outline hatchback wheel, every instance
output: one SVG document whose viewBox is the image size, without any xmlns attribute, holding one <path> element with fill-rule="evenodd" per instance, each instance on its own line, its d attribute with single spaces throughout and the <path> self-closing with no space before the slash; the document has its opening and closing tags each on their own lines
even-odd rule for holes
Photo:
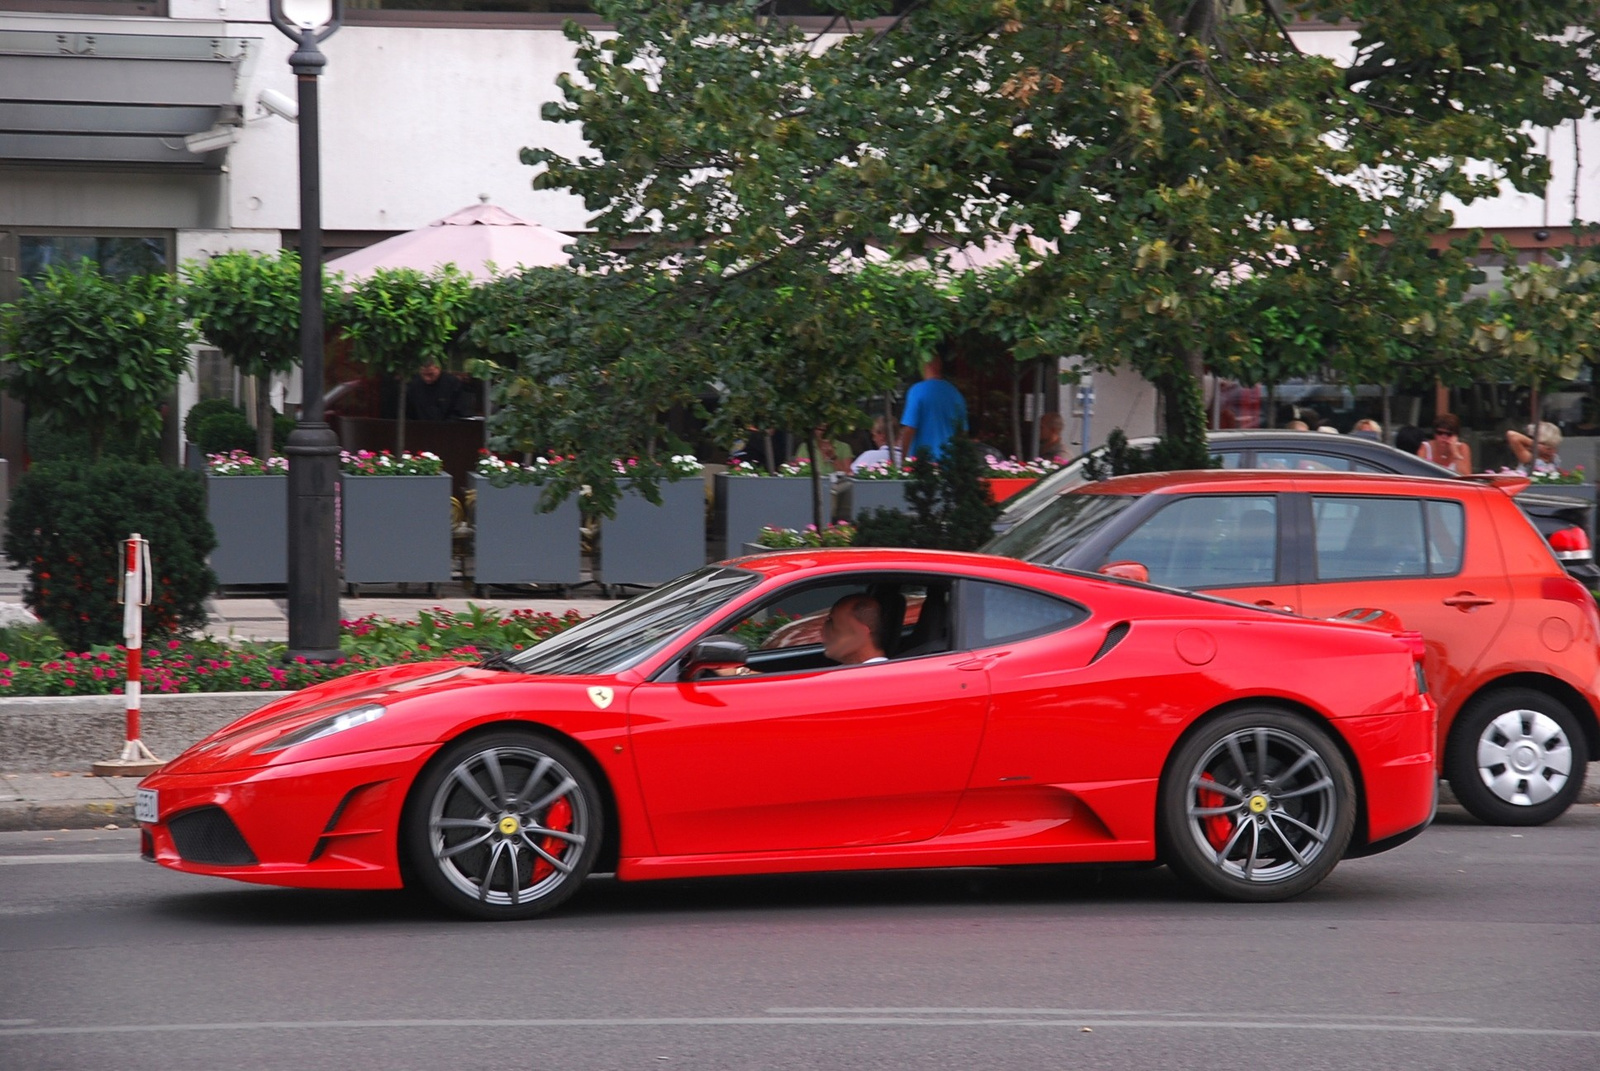
<svg viewBox="0 0 1600 1071">
<path fill-rule="evenodd" d="M 584 764 L 564 745 L 530 732 L 514 731 L 464 739 L 442 751 L 415 786 L 407 805 L 403 834 L 410 873 L 435 900 L 453 911 L 479 919 L 503 920 L 533 917 L 551 910 L 573 894 L 592 869 L 601 838 L 604 811 L 596 782 Z"/>
<path fill-rule="evenodd" d="M 1240 710 L 1209 721 L 1183 743 L 1171 761 L 1161 789 L 1160 824 L 1164 860 L 1182 876 L 1216 894 L 1234 900 L 1259 902 L 1286 899 L 1307 891 L 1326 877 L 1344 854 L 1353 833 L 1356 806 L 1354 780 L 1340 751 L 1326 733 L 1307 719 L 1274 709 Z"/>
<path fill-rule="evenodd" d="M 1586 744 L 1578 721 L 1566 706 L 1545 693 L 1523 687 L 1495 691 L 1474 699 L 1459 713 L 1446 746 L 1445 772 L 1455 796 L 1470 813 L 1486 823 L 1500 825 L 1539 825 L 1554 819 L 1566 811 L 1581 791 L 1587 766 Z"/>
</svg>

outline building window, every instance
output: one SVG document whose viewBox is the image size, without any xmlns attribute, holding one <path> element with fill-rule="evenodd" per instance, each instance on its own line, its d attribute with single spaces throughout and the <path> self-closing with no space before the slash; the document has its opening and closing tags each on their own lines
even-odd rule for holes
<svg viewBox="0 0 1600 1071">
<path fill-rule="evenodd" d="M 36 278 L 48 267 L 71 268 L 86 259 L 96 264 L 104 274 L 121 278 L 135 275 L 166 273 L 169 269 L 168 239 L 158 236 L 32 235 L 19 235 L 20 275 L 24 278 Z"/>
<path fill-rule="evenodd" d="M 0 11 L 11 11 L 35 13 L 97 14 L 131 16 L 164 16 L 168 13 L 166 0 L 0 0 Z"/>
</svg>

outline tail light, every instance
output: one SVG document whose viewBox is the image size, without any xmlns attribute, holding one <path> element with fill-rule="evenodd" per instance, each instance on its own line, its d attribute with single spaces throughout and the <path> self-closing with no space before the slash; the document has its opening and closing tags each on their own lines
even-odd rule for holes
<svg viewBox="0 0 1600 1071">
<path fill-rule="evenodd" d="M 1548 535 L 1548 541 L 1557 558 L 1563 561 L 1583 561 L 1592 560 L 1593 554 L 1590 540 L 1587 533 L 1580 526 L 1567 526 Z"/>
<path fill-rule="evenodd" d="M 1429 691 L 1424 670 L 1423 663 L 1426 652 L 1426 643 L 1422 633 L 1418 631 L 1408 630 L 1394 633 L 1396 639 L 1412 654 L 1415 676 L 1419 694 L 1426 695 Z"/>
</svg>

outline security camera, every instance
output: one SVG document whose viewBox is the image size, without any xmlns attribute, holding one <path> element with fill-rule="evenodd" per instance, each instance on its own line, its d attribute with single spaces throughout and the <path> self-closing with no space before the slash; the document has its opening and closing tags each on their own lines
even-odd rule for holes
<svg viewBox="0 0 1600 1071">
<path fill-rule="evenodd" d="M 261 108 L 270 113 L 291 122 L 296 122 L 298 115 L 298 106 L 295 100 L 281 93 L 271 89 L 264 89 L 257 95 L 257 101 Z"/>
<path fill-rule="evenodd" d="M 1534 239 L 1541 242 L 1547 241 L 1551 236 L 1551 232 L 1546 229 L 1540 229 L 1533 232 Z"/>
<path fill-rule="evenodd" d="M 204 155 L 216 150 L 225 149 L 233 144 L 237 136 L 236 128 L 229 126 L 217 126 L 209 130 L 189 135 L 184 138 L 184 144 L 188 151 L 197 155 Z"/>
</svg>

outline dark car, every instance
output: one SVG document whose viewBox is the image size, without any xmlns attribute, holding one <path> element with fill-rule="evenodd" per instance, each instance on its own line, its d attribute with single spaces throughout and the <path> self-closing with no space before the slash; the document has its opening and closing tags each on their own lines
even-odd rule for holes
<svg viewBox="0 0 1600 1071">
<path fill-rule="evenodd" d="M 1223 469 L 1250 469 L 1345 472 L 1459 478 L 1452 472 L 1423 459 L 1377 441 L 1350 436 L 1298 431 L 1218 431 L 1208 434 L 1208 445 Z M 1593 559 L 1594 505 L 1584 501 L 1530 490 L 1516 496 L 1517 504 L 1532 521 L 1570 574 L 1592 589 L 1600 587 L 1600 568 Z M 1105 456 L 1104 446 L 1077 458 L 1025 492 L 1009 499 L 994 526 L 996 533 L 1003 532 L 1039 510 L 1059 494 L 1089 481 L 1090 460 Z M 1147 437 L 1129 440 L 1132 447 L 1150 447 L 1158 440 Z"/>
<path fill-rule="evenodd" d="M 1556 561 L 1511 496 L 1524 478 L 1444 479 L 1346 472 L 1257 470 L 1150 473 L 1088 483 L 1054 497 L 1048 505 L 990 542 L 985 550 L 1049 566 L 1123 576 L 1316 618 L 1350 617 L 1419 632 L 1425 642 L 1424 667 L 1439 710 L 1439 749 L 1444 771 L 1461 803 L 1485 822 L 1522 825 L 1544 823 L 1563 813 L 1580 793 L 1588 761 L 1600 760 L 1600 696 L 1594 693 L 1600 674 L 1600 619 L 1593 596 Z"/>
</svg>

